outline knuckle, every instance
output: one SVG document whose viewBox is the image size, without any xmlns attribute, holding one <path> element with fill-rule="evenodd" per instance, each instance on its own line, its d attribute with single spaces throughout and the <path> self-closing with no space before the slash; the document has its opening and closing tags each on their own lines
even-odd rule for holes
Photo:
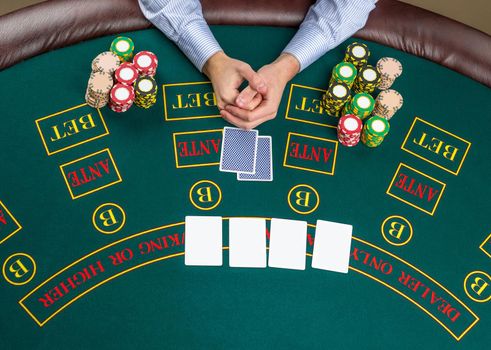
<svg viewBox="0 0 491 350">
<path fill-rule="evenodd" d="M 226 93 L 221 96 L 222 103 L 225 102 L 225 104 L 232 104 L 234 101 L 234 95 L 229 93 Z"/>
<path fill-rule="evenodd" d="M 241 64 L 241 68 L 245 70 L 249 70 L 252 69 L 250 65 L 248 63 L 242 62 Z"/>
<path fill-rule="evenodd" d="M 243 116 L 245 116 L 245 120 L 248 122 L 253 122 L 254 120 L 253 114 L 252 116 L 250 113 L 247 113 Z"/>
</svg>

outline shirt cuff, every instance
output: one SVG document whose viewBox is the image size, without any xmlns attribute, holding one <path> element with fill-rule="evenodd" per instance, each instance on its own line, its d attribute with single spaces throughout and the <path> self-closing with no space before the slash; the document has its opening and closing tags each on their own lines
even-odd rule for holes
<svg viewBox="0 0 491 350">
<path fill-rule="evenodd" d="M 315 26 L 302 26 L 288 44 L 283 51 L 283 53 L 288 53 L 294 56 L 300 62 L 300 72 L 318 59 L 330 49 L 331 44 L 331 40 L 322 33 Z"/>
<path fill-rule="evenodd" d="M 189 24 L 183 34 L 179 38 L 176 44 L 197 68 L 201 72 L 204 65 L 211 56 L 217 52 L 222 50 L 212 33 L 208 25 L 204 20 L 194 21 Z"/>
</svg>

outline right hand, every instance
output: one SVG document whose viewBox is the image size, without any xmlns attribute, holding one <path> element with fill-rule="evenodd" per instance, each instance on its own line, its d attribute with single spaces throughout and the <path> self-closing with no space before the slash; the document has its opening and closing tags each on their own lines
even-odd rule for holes
<svg viewBox="0 0 491 350">
<path fill-rule="evenodd" d="M 228 105 L 234 105 L 236 99 L 240 94 L 239 88 L 245 79 L 248 81 L 250 87 L 253 91 L 249 93 L 249 99 L 252 95 L 250 106 L 258 105 L 261 102 L 262 96 L 266 94 L 267 88 L 265 80 L 252 69 L 250 65 L 242 61 L 228 57 L 223 51 L 219 51 L 209 58 L 203 67 L 203 72 L 207 75 L 211 82 L 216 96 L 218 109 L 222 110 Z"/>
</svg>

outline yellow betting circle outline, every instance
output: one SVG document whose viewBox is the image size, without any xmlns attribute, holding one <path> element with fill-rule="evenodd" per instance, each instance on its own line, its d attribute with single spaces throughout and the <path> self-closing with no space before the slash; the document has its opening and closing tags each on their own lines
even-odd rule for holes
<svg viewBox="0 0 491 350">
<path fill-rule="evenodd" d="M 11 255 L 10 255 L 5 261 L 2 267 L 2 272 L 3 276 L 7 282 L 11 284 L 16 286 L 23 285 L 28 283 L 33 279 L 35 275 L 37 270 L 37 266 L 34 259 L 29 255 L 25 253 L 15 253 Z M 32 262 L 33 266 L 33 272 L 30 278 L 27 280 L 21 283 L 14 282 L 10 280 L 7 276 L 5 272 L 5 268 L 7 264 L 7 263 L 13 256 L 17 256 L 17 255 L 26 257 Z"/>
<path fill-rule="evenodd" d="M 485 272 L 484 271 L 476 270 L 469 273 L 464 280 L 463 287 L 464 285 L 464 290 L 468 297 L 472 300 L 479 303 L 483 303 L 487 302 L 491 300 L 491 293 L 487 298 L 482 300 L 476 299 L 469 294 L 467 290 L 466 284 L 469 277 L 474 274 L 479 273 L 483 274 L 484 275 L 491 281 L 491 276 Z M 491 287 L 491 284 L 488 285 Z"/>
<path fill-rule="evenodd" d="M 381 232 L 384 239 L 385 240 L 390 244 L 396 246 L 402 246 L 408 243 L 412 239 L 413 233 L 413 228 L 409 220 L 399 215 L 394 215 L 387 217 L 383 222 L 381 226 Z M 407 240 L 401 243 L 396 243 L 392 242 L 387 238 L 383 229 L 386 222 L 393 218 L 397 218 L 401 219 L 407 223 L 409 227 L 410 231 L 408 232 L 410 232 L 409 236 Z"/>
<path fill-rule="evenodd" d="M 117 232 L 122 229 L 125 224 L 126 220 L 126 216 L 125 212 L 122 207 L 117 204 L 109 202 L 99 205 L 94 211 L 92 217 L 92 223 L 96 230 L 104 234 L 113 234 Z M 107 205 L 111 205 L 119 209 L 122 213 L 123 217 L 121 225 L 114 230 L 110 231 L 105 231 L 99 228 L 95 222 L 95 218 L 96 214 L 101 207 L 105 206 Z"/>
<path fill-rule="evenodd" d="M 192 204 L 198 209 L 206 211 L 211 210 L 217 207 L 221 201 L 222 199 L 222 193 L 220 188 L 217 184 L 210 180 L 200 180 L 193 185 L 189 191 L 189 198 Z M 200 184 L 205 182 L 209 183 L 215 186 L 218 191 L 219 196 L 217 202 L 212 206 L 208 208 L 201 207 L 195 203 L 192 197 L 192 194 L 195 187 Z"/>
<path fill-rule="evenodd" d="M 320 197 L 318 193 L 312 186 L 305 184 L 299 184 L 295 186 L 289 191 L 287 198 L 287 201 L 291 209 L 295 212 L 302 215 L 306 215 L 311 213 L 315 211 L 318 207 L 320 203 Z M 293 191 L 294 190 L 300 186 L 304 186 L 312 190 L 315 194 L 317 198 L 317 203 L 314 208 L 309 211 L 305 212 L 302 212 L 294 208 L 290 200 L 290 196 Z"/>
</svg>

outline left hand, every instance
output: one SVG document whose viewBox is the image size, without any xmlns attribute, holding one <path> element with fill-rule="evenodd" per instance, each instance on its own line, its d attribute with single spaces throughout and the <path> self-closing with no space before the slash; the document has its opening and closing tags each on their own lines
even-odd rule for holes
<svg viewBox="0 0 491 350">
<path fill-rule="evenodd" d="M 223 109 L 225 105 L 235 103 L 235 99 L 239 96 L 239 88 L 243 81 L 247 80 L 250 86 L 261 93 L 266 93 L 267 87 L 263 79 L 246 63 L 228 56 L 223 51 L 219 51 L 209 58 L 203 67 L 203 72 L 207 75 L 211 82 L 216 96 L 218 109 Z M 261 95 L 254 96 L 254 101 L 260 101 Z"/>
<path fill-rule="evenodd" d="M 299 71 L 300 65 L 297 59 L 293 56 L 289 54 L 282 54 L 272 63 L 264 66 L 257 72 L 265 81 L 268 87 L 266 93 L 262 95 L 262 99 L 257 97 L 257 92 L 249 86 L 240 93 L 235 100 L 235 105 L 226 105 L 224 110 L 220 111 L 222 117 L 231 123 L 244 129 L 250 130 L 264 122 L 275 118 L 286 85 Z"/>
</svg>

